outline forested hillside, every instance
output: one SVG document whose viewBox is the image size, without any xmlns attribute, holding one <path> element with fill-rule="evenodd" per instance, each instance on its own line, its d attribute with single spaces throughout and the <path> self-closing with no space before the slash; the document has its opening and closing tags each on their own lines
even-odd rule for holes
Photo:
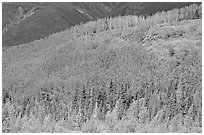
<svg viewBox="0 0 204 135">
<path fill-rule="evenodd" d="M 164 12 L 158 12 L 151 16 L 134 16 L 134 15 L 103 18 L 83 24 L 74 26 L 64 31 L 51 35 L 44 39 L 34 41 L 30 43 L 12 47 L 5 50 L 2 55 L 2 132 L 96 132 L 124 132 L 122 133 L 133 132 L 202 132 L 202 5 L 193 4 L 187 7 L 172 10 Z"/>
</svg>

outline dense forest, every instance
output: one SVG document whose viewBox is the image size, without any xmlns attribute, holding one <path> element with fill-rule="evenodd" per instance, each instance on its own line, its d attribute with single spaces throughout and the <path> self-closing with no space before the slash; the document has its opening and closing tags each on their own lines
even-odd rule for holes
<svg viewBox="0 0 204 135">
<path fill-rule="evenodd" d="M 105 18 L 74 26 L 64 31 L 49 36 L 43 39 L 34 41 L 30 43 L 12 47 L 2 52 L 2 132 L 127 132 L 202 132 L 202 5 L 194 4 L 183 8 L 160 12 L 150 16 L 137 16 L 131 15 Z"/>
</svg>

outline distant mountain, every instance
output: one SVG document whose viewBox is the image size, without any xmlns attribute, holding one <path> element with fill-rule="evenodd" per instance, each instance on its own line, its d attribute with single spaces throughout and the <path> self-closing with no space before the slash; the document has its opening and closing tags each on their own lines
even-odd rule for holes
<svg viewBox="0 0 204 135">
<path fill-rule="evenodd" d="M 139 2 L 130 2 L 126 3 L 120 3 L 114 7 L 113 11 L 111 12 L 111 16 L 125 15 L 129 14 L 138 15 L 152 15 L 157 12 L 160 11 L 165 11 L 170 10 L 175 8 L 179 8 L 190 5 L 193 3 L 191 2 Z M 198 1 L 196 4 L 200 4 Z"/>
<path fill-rule="evenodd" d="M 37 39 L 43 38 L 53 33 L 61 31 L 66 29 L 71 26 L 105 17 L 107 16 L 112 17 L 120 15 L 127 15 L 131 14 L 140 15 L 149 15 L 153 14 L 158 11 L 167 10 L 175 8 L 178 8 L 192 4 L 188 2 L 184 3 L 142 3 L 136 2 L 132 3 L 120 2 L 103 2 L 97 3 L 89 2 L 71 3 L 69 2 L 65 3 L 61 2 L 51 3 L 46 2 L 42 3 L 43 2 L 31 3 L 26 3 L 14 2 L 16 3 L 8 2 L 4 2 L 2 5 L 2 25 L 3 35 L 2 39 L 3 43 L 2 42 L 3 47 L 7 47 L 25 43 L 30 42 Z"/>
</svg>

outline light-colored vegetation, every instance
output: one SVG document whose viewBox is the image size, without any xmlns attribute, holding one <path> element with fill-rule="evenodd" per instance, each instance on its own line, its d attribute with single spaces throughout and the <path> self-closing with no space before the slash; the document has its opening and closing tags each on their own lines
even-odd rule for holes
<svg viewBox="0 0 204 135">
<path fill-rule="evenodd" d="M 201 6 L 191 5 L 191 6 L 166 12 L 158 13 L 147 18 L 134 16 L 124 16 L 102 19 L 73 27 L 63 32 L 54 34 L 47 38 L 27 44 L 14 47 L 8 49 L 3 52 L 3 61 L 2 65 L 3 75 L 3 88 L 2 127 L 3 132 L 202 132 L 202 64 L 201 39 L 202 35 L 201 26 Z"/>
</svg>

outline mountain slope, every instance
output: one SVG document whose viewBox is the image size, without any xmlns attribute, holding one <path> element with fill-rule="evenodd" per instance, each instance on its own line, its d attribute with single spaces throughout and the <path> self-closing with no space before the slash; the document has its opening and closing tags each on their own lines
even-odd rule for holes
<svg viewBox="0 0 204 135">
<path fill-rule="evenodd" d="M 40 2 L 32 3 L 22 3 L 18 2 L 14 3 L 10 3 L 4 2 L 2 6 L 3 7 L 2 11 L 2 19 L 3 39 L 2 37 L 3 43 L 3 47 L 15 46 L 16 45 L 26 43 L 37 39 L 44 38 L 50 34 L 64 30 L 71 26 L 86 22 L 107 16 L 111 16 L 126 15 L 131 14 L 144 15 L 152 13 L 152 14 L 158 11 L 171 9 L 188 5 L 191 3 L 171 3 L 169 7 L 169 3 L 137 3 L 139 2 L 131 3 L 104 3 L 106 2 L 100 3 L 68 3 L 70 2 L 64 3 L 38 3 Z M 31 14 L 27 15 L 31 10 L 35 11 Z"/>
<path fill-rule="evenodd" d="M 53 34 L 46 38 L 22 45 L 10 47 L 2 53 L 2 132 L 102 132 L 107 132 L 111 133 L 120 132 L 157 132 L 202 132 L 202 18 L 202 6 L 192 5 L 185 8 L 159 13 L 146 18 L 134 16 L 125 16 L 89 22 L 83 25 L 73 27 L 62 32 Z"/>
<path fill-rule="evenodd" d="M 21 22 L 16 24 L 15 25 L 14 27 L 10 27 L 9 30 L 3 33 L 3 47 L 6 46 L 11 46 L 24 43 L 29 42 L 36 39 L 41 39 L 39 38 L 45 37 L 50 34 L 53 33 L 69 28 L 71 26 L 85 22 L 104 16 L 104 15 L 106 11 L 100 12 L 100 15 L 91 14 L 93 15 L 91 16 L 87 13 L 84 11 L 84 13 L 80 13 L 77 9 L 80 9 L 75 6 L 75 3 L 33 3 L 32 7 L 36 7 L 37 11 L 32 15 Z M 78 5 L 77 6 L 81 8 L 82 6 Z M 79 10 L 85 10 L 83 8 Z M 32 3 L 27 3 L 30 4 Z"/>
</svg>

